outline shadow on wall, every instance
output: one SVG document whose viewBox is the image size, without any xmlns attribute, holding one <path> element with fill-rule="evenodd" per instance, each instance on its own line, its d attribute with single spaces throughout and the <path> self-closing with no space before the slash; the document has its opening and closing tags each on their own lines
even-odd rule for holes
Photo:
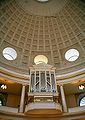
<svg viewBox="0 0 85 120">
<path fill-rule="evenodd" d="M 11 0 L 0 0 L 0 7 L 10 1 Z"/>
<path fill-rule="evenodd" d="M 85 0 L 80 0 L 84 3 L 85 3 Z"/>
</svg>

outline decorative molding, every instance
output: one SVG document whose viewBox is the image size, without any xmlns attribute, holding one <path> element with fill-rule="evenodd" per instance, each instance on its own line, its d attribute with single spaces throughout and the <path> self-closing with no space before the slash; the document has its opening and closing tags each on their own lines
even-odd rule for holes
<svg viewBox="0 0 85 120">
<path fill-rule="evenodd" d="M 70 83 L 74 81 L 79 81 L 81 78 L 82 80 L 81 81 L 84 81 L 85 77 L 85 68 L 82 69 L 74 72 L 73 72 L 66 74 L 60 75 L 56 75 L 56 83 L 59 84 L 66 84 Z"/>
<path fill-rule="evenodd" d="M 45 70 L 49 69 L 54 70 L 57 69 L 51 65 L 44 63 L 39 63 L 41 64 L 34 65 L 31 67 L 28 68 L 33 69 L 45 69 L 43 70 L 47 69 Z"/>
<path fill-rule="evenodd" d="M 1 67 L 0 68 L 0 77 L 2 77 L 6 79 L 13 80 L 15 82 L 22 84 L 28 85 L 29 83 L 30 76 L 28 75 L 27 75 L 23 74 L 25 75 L 17 73 L 6 69 Z"/>
</svg>

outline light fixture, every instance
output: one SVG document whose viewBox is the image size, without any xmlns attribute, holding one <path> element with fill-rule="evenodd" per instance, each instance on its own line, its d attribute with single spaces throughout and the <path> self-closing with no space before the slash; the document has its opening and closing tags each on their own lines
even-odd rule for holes
<svg viewBox="0 0 85 120">
<path fill-rule="evenodd" d="M 36 65 L 42 63 L 46 63 L 47 65 L 48 61 L 48 60 L 46 56 L 42 55 L 38 55 L 34 58 L 34 62 Z"/>
<path fill-rule="evenodd" d="M 79 55 L 79 54 L 78 50 L 74 49 L 68 49 L 70 50 L 66 51 L 65 55 L 65 59 L 69 61 L 74 61 L 78 59 Z"/>
<path fill-rule="evenodd" d="M 1 89 L 7 89 L 7 86 L 4 84 L 2 84 L 1 87 Z"/>
<path fill-rule="evenodd" d="M 3 56 L 8 60 L 15 60 L 17 57 L 17 53 L 13 48 L 9 47 L 8 47 L 4 49 L 3 52 Z"/>
<path fill-rule="evenodd" d="M 81 84 L 80 86 L 79 84 L 79 89 L 82 90 L 85 88 L 83 84 Z"/>
</svg>

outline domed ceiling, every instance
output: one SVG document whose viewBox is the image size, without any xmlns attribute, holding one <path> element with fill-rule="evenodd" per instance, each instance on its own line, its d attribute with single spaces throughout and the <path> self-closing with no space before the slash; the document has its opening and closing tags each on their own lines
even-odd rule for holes
<svg viewBox="0 0 85 120">
<path fill-rule="evenodd" d="M 0 7 L 0 66 L 9 69 L 19 72 L 23 72 L 24 73 L 28 72 L 30 66 L 34 64 L 34 60 L 35 56 L 40 55 L 45 55 L 48 59 L 48 64 L 50 64 L 56 67 L 56 72 L 59 73 L 64 73 L 76 70 L 85 67 L 85 4 L 79 0 L 67 0 L 69 1 L 63 0 L 50 0 L 46 3 L 41 3 L 36 0 L 5 0 L 1 2 Z M 3 56 L 2 52 L 5 47 L 11 47 L 15 49 L 17 53 L 17 57 L 15 60 L 11 61 L 6 60 Z M 72 49 L 70 48 L 76 49 L 78 50 L 80 55 L 78 59 L 76 61 L 72 62 L 68 62 L 65 58 L 65 53 L 68 49 Z"/>
<path fill-rule="evenodd" d="M 24 9 L 25 10 L 31 14 L 33 15 L 48 16 L 53 16 L 54 15 L 64 7 L 67 2 L 67 0 L 49 0 L 46 2 L 40 2 L 37 0 L 17 0 L 15 1 L 19 1 L 18 2 Z"/>
</svg>

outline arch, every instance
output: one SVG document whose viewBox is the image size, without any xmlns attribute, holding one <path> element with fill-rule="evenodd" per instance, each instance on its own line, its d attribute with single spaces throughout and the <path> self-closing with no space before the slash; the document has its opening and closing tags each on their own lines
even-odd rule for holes
<svg viewBox="0 0 85 120">
<path fill-rule="evenodd" d="M 81 100 L 85 97 L 85 93 L 81 93 L 83 94 L 80 94 L 77 101 L 78 105 L 79 107 L 80 105 Z"/>
<path fill-rule="evenodd" d="M 2 103 L 1 102 L 2 106 L 4 106 L 6 105 L 6 100 L 3 94 L 0 94 L 0 100 Z"/>
</svg>

